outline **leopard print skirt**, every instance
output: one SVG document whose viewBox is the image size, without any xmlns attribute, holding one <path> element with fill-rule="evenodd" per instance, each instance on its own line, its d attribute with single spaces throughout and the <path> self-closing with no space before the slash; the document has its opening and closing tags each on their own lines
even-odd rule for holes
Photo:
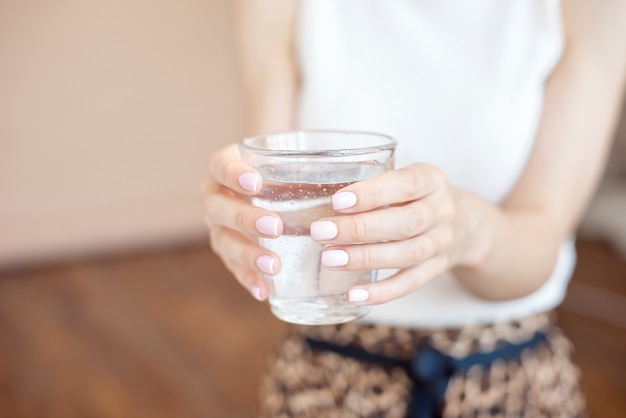
<svg viewBox="0 0 626 418">
<path fill-rule="evenodd" d="M 480 353 L 495 352 L 504 345 L 522 346 L 540 333 L 545 339 L 507 359 L 497 358 L 487 364 L 476 364 L 451 374 L 435 410 L 430 416 L 447 418 L 484 417 L 572 418 L 585 416 L 585 403 L 579 380 L 579 371 L 572 361 L 573 346 L 554 323 L 554 313 L 544 313 L 516 321 L 454 329 L 420 330 L 355 322 L 340 325 L 315 327 L 295 326 L 286 340 L 280 345 L 260 386 L 259 416 L 263 418 L 298 418 L 302 417 L 355 418 L 370 417 L 401 418 L 416 415 L 410 411 L 415 402 L 415 380 L 401 362 L 408 361 L 426 349 L 433 349 L 450 359 L 462 359 Z M 373 357 L 345 355 L 343 349 L 353 350 Z M 398 359 L 396 363 L 377 359 Z"/>
</svg>

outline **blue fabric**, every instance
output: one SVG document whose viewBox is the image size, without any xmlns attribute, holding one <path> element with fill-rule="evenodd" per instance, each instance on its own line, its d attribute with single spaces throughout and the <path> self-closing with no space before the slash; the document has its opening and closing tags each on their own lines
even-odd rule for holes
<svg viewBox="0 0 626 418">
<path fill-rule="evenodd" d="M 307 342 L 310 348 L 315 351 L 329 351 L 362 361 L 376 364 L 385 368 L 401 367 L 406 370 L 413 382 L 412 397 L 407 418 L 438 418 L 443 404 L 444 395 L 451 377 L 459 371 L 466 370 L 475 365 L 480 365 L 488 368 L 497 358 L 506 361 L 519 357 L 524 350 L 533 348 L 546 341 L 547 337 L 545 333 L 537 332 L 531 339 L 519 344 L 506 343 L 493 351 L 484 353 L 478 352 L 463 358 L 455 358 L 444 354 L 428 346 L 421 348 L 411 360 L 402 360 L 380 355 L 369 353 L 358 347 L 336 345 L 327 342 L 307 338 Z"/>
</svg>

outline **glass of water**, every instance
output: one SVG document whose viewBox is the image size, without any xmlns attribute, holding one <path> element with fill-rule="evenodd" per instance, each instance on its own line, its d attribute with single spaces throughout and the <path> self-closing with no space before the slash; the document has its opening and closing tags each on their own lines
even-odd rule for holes
<svg viewBox="0 0 626 418">
<path fill-rule="evenodd" d="M 357 306 L 348 302 L 347 291 L 353 286 L 374 281 L 376 277 L 376 271 L 339 271 L 326 269 L 321 263 L 320 258 L 324 246 L 311 239 L 309 229 L 311 223 L 321 218 L 334 215 L 331 204 L 331 196 L 344 187 L 352 183 L 373 177 L 393 168 L 396 140 L 388 136 L 374 133 L 336 131 L 293 131 L 246 138 L 239 145 L 240 154 L 244 161 L 259 171 L 263 179 L 263 186 L 261 192 L 251 198 L 252 204 L 277 213 L 284 222 L 284 233 L 276 239 L 260 238 L 260 244 L 281 257 L 282 269 L 276 276 L 265 276 L 269 291 L 269 304 L 274 315 L 280 319 L 290 323 L 313 325 L 343 323 L 363 316 L 372 308 L 365 306 Z"/>
</svg>

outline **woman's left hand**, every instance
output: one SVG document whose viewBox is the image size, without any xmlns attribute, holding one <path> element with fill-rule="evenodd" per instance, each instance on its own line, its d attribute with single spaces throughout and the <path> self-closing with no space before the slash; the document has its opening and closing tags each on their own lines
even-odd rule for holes
<svg viewBox="0 0 626 418">
<path fill-rule="evenodd" d="M 334 270 L 364 270 L 394 268 L 401 270 L 387 279 L 374 283 L 354 287 L 348 293 L 349 301 L 358 304 L 376 304 L 386 302 L 412 292 L 450 268 L 471 261 L 470 237 L 474 230 L 469 219 L 463 197 L 467 193 L 450 185 L 441 171 L 432 165 L 420 163 L 387 172 L 377 177 L 349 185 L 332 196 L 333 209 L 341 214 L 312 222 L 310 230 L 312 239 L 329 246 L 323 251 L 321 259 L 323 265 Z"/>
</svg>

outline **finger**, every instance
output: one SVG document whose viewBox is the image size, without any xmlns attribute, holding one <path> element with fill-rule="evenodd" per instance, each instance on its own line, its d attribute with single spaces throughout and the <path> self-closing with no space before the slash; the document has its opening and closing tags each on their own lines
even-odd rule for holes
<svg viewBox="0 0 626 418">
<path fill-rule="evenodd" d="M 260 175 L 257 171 L 241 160 L 236 143 L 214 152 L 209 158 L 208 163 L 208 173 L 210 178 L 230 189 L 246 195 L 252 195 L 257 193 L 261 190 L 262 184 L 262 179 Z"/>
<path fill-rule="evenodd" d="M 248 234 L 256 236 L 272 237 L 276 237 L 282 234 L 284 225 L 280 217 L 274 213 L 252 205 L 235 196 L 224 193 L 209 193 L 205 200 L 205 213 L 207 219 L 216 224 Z"/>
<path fill-rule="evenodd" d="M 249 269 L 272 276 L 278 273 L 281 268 L 281 262 L 279 257 L 272 252 L 264 248 L 237 232 L 220 226 L 213 226 L 211 233 L 211 247 L 215 253 L 223 259 L 230 260 L 242 265 Z"/>
<path fill-rule="evenodd" d="M 322 252 L 321 263 L 327 268 L 353 271 L 382 269 L 387 268 L 411 268 L 433 257 L 437 252 L 438 246 L 431 234 L 423 234 L 408 240 L 369 244 L 355 245 L 344 247 L 329 247 Z"/>
<path fill-rule="evenodd" d="M 388 171 L 373 178 L 355 183 L 340 190 L 332 196 L 332 205 L 334 210 L 341 211 L 348 213 L 362 212 L 390 205 L 413 201 L 424 197 L 430 194 L 445 181 L 445 177 L 439 169 L 429 164 L 417 163 L 400 169 Z"/>
<path fill-rule="evenodd" d="M 418 289 L 445 271 L 447 264 L 446 258 L 442 256 L 438 256 L 429 259 L 422 263 L 414 267 L 408 269 L 402 270 L 396 274 L 384 280 L 369 284 L 356 286 L 350 289 L 348 293 L 348 300 L 355 305 L 371 305 L 385 303 L 406 295 Z"/>
<path fill-rule="evenodd" d="M 310 227 L 311 238 L 319 242 L 339 244 L 366 243 L 386 240 L 402 240 L 410 238 L 422 233 L 429 229 L 435 222 L 435 215 L 430 203 L 426 201 L 418 201 L 411 204 L 386 208 L 352 215 L 336 216 L 329 218 L 323 218 L 312 223 Z"/>
<path fill-rule="evenodd" d="M 226 267 L 233 275 L 240 284 L 256 299 L 262 301 L 266 299 L 268 295 L 268 290 L 264 280 L 260 275 L 260 274 L 246 267 L 231 260 L 223 260 Z"/>
</svg>

